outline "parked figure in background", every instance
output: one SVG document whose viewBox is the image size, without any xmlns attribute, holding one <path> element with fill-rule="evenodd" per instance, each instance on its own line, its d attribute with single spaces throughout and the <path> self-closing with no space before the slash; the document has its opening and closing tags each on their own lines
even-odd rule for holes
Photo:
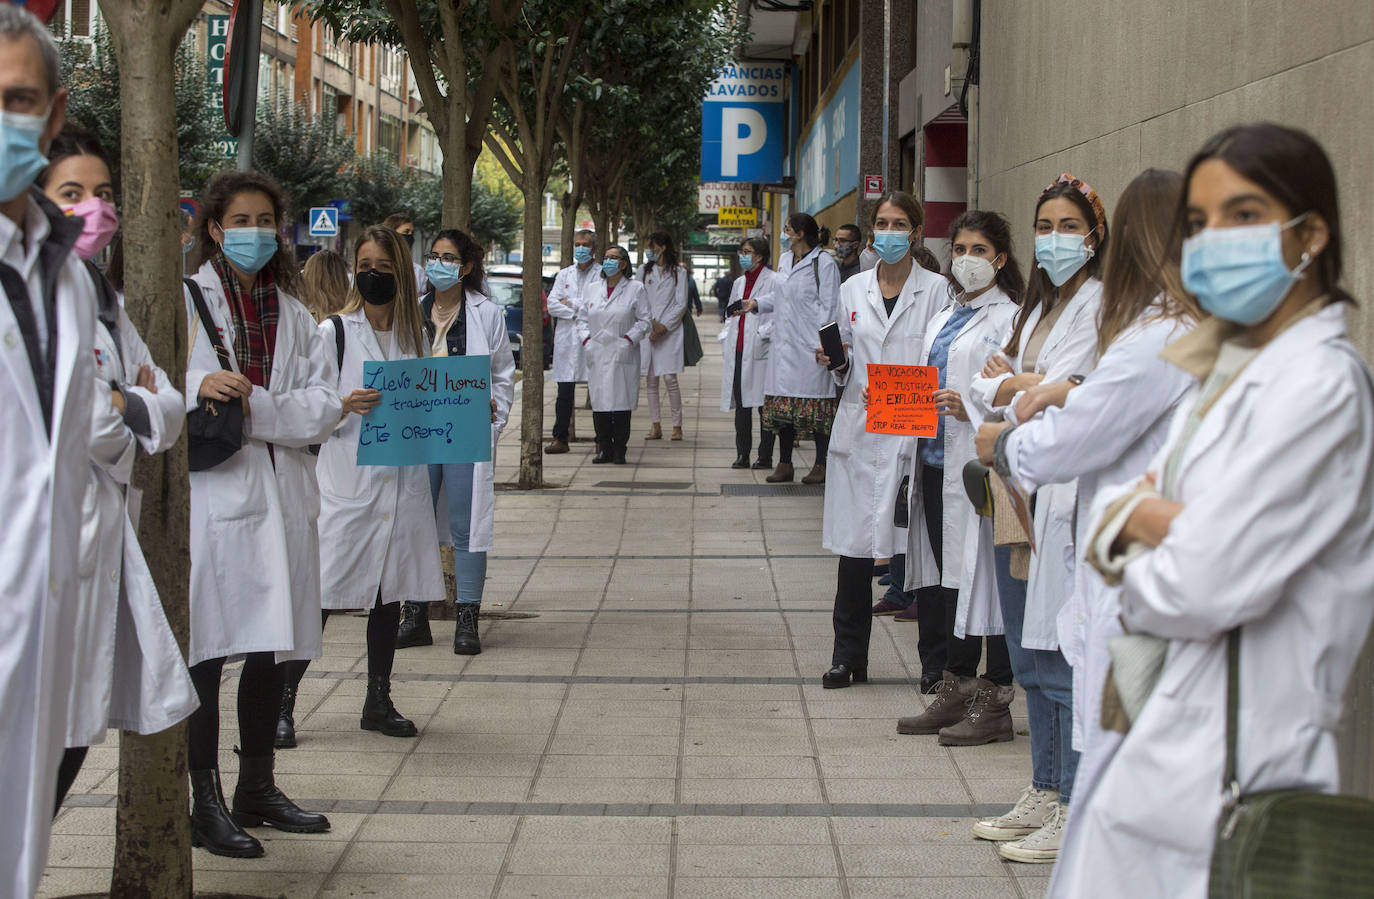
<svg viewBox="0 0 1374 899">
<path fill-rule="evenodd" d="M 828 236 L 807 213 L 795 213 L 784 224 L 784 244 L 778 267 L 779 284 L 772 294 L 759 300 L 760 313 L 774 314 L 764 412 L 764 425 L 779 436 L 780 460 L 774 473 L 765 479 L 772 484 L 793 481 L 792 450 L 798 440 L 813 436 L 816 442 L 815 466 L 802 480 L 808 484 L 824 483 L 831 426 L 837 409 L 836 384 L 824 367 L 815 364 L 819 328 L 839 317 L 840 275 L 832 257 L 821 249 Z"/>
<path fill-rule="evenodd" d="M 732 259 L 726 272 L 713 283 L 711 291 L 717 302 L 719 315 L 723 323 L 727 317 L 726 310 L 729 304 L 734 281 L 740 274 L 737 263 Z"/>
<path fill-rule="evenodd" d="M 319 546 L 316 525 L 319 494 L 311 446 L 326 442 L 342 410 L 315 322 L 303 305 L 285 292 L 295 284 L 297 269 L 277 234 L 287 203 L 275 181 L 255 172 L 221 172 L 207 184 L 200 205 L 197 270 L 186 290 L 187 319 L 193 329 L 184 396 L 190 410 L 204 398 L 220 403 L 243 402 L 243 447 L 217 466 L 190 473 L 191 503 L 190 666 L 201 704 L 188 722 L 189 764 L 193 795 L 192 842 L 215 854 L 236 857 L 261 857 L 264 848 L 241 827 L 267 824 L 292 832 L 323 832 L 330 828 L 325 816 L 300 809 L 273 784 L 273 747 L 284 682 L 277 662 L 315 659 L 321 647 Z M 240 768 L 231 817 L 224 804 L 218 767 L 220 724 L 219 694 L 224 664 L 229 656 L 245 656 L 238 687 Z M 211 320 L 202 320 L 194 294 L 201 293 Z"/>
<path fill-rule="evenodd" d="M 382 226 L 392 230 L 398 235 L 405 244 L 412 257 L 412 263 L 411 267 L 415 281 L 417 296 L 422 296 L 428 289 L 425 270 L 414 257 L 415 226 L 411 217 L 405 213 L 395 213 L 390 215 L 383 221 Z"/>
<path fill-rule="evenodd" d="M 699 290 L 695 281 L 693 267 L 689 261 L 682 264 L 687 280 L 688 302 L 687 306 L 690 314 L 700 316 L 703 310 L 703 306 Z"/>
<path fill-rule="evenodd" d="M 106 248 L 119 224 L 110 169 L 102 148 L 94 137 L 68 123 L 48 148 L 48 167 L 38 176 L 38 184 L 65 213 L 82 218 L 82 231 L 72 250 L 83 259 L 100 297 L 99 322 L 94 334 L 96 412 L 91 441 L 91 462 L 77 564 L 81 579 L 78 627 L 70 637 L 73 691 L 67 721 L 67 748 L 58 778 L 57 809 L 77 776 L 89 745 L 103 741 L 110 726 L 154 734 L 186 718 L 197 704 L 195 691 L 138 542 L 136 525 L 141 493 L 129 485 L 136 454 L 166 452 L 180 436 L 186 415 L 183 398 L 156 364 L 122 307 L 120 297 L 91 261 Z"/>
<path fill-rule="evenodd" d="M 872 621 L 872 571 L 875 558 L 887 558 L 906 545 L 906 529 L 894 523 L 899 490 L 913 447 L 904 437 L 866 432 L 866 402 L 869 364 L 915 365 L 932 316 L 949 297 L 946 280 L 914 264 L 910 245 L 921 240 L 924 211 L 914 197 L 902 192 L 890 192 L 875 205 L 872 225 L 881 262 L 877 267 L 854 278 L 841 290 L 839 328 L 849 357 L 833 372 L 833 384 L 846 388 L 835 417 L 831 449 L 833 464 L 826 478 L 823 537 L 824 548 L 839 556 L 832 620 L 833 630 L 832 666 L 822 677 L 823 688 L 841 688 L 866 680 Z M 813 348 L 813 362 L 824 370 L 833 361 L 818 347 Z"/>
<path fill-rule="evenodd" d="M 655 232 L 649 236 L 641 277 L 651 324 L 648 339 L 641 344 L 642 370 L 645 375 L 651 426 L 644 439 L 653 440 L 662 439 L 659 381 L 661 375 L 667 386 L 672 420 L 672 440 L 683 440 L 682 400 L 677 376 L 685 369 L 682 318 L 688 313 L 687 301 L 689 274 L 681 268 L 672 237 L 667 232 Z"/>
<path fill-rule="evenodd" d="M 612 246 L 605 251 L 602 261 L 603 279 L 590 281 L 577 310 L 577 330 L 586 353 L 589 398 L 592 405 L 598 451 L 593 464 L 625 464 L 632 411 L 638 406 L 640 353 L 638 345 L 650 332 L 650 315 L 643 285 L 633 280 L 629 252 L 621 246 Z"/>
<path fill-rule="evenodd" d="M 759 299 L 771 291 L 778 276 L 767 264 L 770 257 L 768 242 L 763 238 L 746 238 L 737 257 L 745 275 L 736 280 L 727 308 L 728 321 L 717 336 L 722 348 L 725 370 L 730 373 L 722 378 L 721 410 L 726 413 L 733 409 L 735 417 L 736 457 L 731 467 L 737 469 L 750 468 L 753 410 L 763 405 L 770 341 L 771 317 L 759 313 Z M 761 435 L 758 460 L 765 457 L 764 442 Z M 767 453 L 771 456 L 771 433 Z"/>
<path fill-rule="evenodd" d="M 577 336 L 575 319 L 576 307 L 589 281 L 602 276 L 595 259 L 596 247 L 595 234 L 589 230 L 580 230 L 574 235 L 573 264 L 560 271 L 549 294 L 547 304 L 550 317 L 555 320 L 552 378 L 558 384 L 552 440 L 545 449 L 546 454 L 560 454 L 569 452 L 570 427 L 573 420 L 576 383 L 586 383 L 585 353 Z"/>
<path fill-rule="evenodd" d="M 343 309 L 348 300 L 351 288 L 351 275 L 346 261 L 342 255 L 332 250 L 320 250 L 309 257 L 304 265 L 301 280 L 301 300 L 318 323 Z"/>
</svg>

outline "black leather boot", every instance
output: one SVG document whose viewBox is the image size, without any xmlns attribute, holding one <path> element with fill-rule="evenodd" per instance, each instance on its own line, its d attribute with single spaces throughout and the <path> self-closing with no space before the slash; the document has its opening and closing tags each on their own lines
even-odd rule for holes
<svg viewBox="0 0 1374 899">
<path fill-rule="evenodd" d="M 263 856 L 264 852 L 261 842 L 242 830 L 229 813 L 225 806 L 218 769 L 190 770 L 192 794 L 191 833 L 193 846 L 203 848 L 215 855 L 238 858 L 255 858 Z"/>
<path fill-rule="evenodd" d="M 295 733 L 294 710 L 298 688 L 287 677 L 287 682 L 283 687 L 280 713 L 273 745 L 277 748 L 296 748 L 297 742 Z"/>
<path fill-rule="evenodd" d="M 268 825 L 283 831 L 297 833 L 321 833 L 330 830 L 330 823 L 324 815 L 302 810 L 275 786 L 273 775 L 274 757 L 270 755 L 261 757 L 241 756 L 239 777 L 233 800 L 233 820 L 243 827 Z"/>
<path fill-rule="evenodd" d="M 428 603 L 402 602 L 401 619 L 396 640 L 396 649 L 433 645 L 433 641 L 428 613 Z"/>
<path fill-rule="evenodd" d="M 390 698 L 390 679 L 380 675 L 369 677 L 368 686 L 361 719 L 361 729 L 380 732 L 386 736 L 399 737 L 414 737 L 418 733 L 414 723 L 399 714 Z"/>
<path fill-rule="evenodd" d="M 481 653 L 481 646 L 478 631 L 478 619 L 480 611 L 480 603 L 457 603 L 457 621 L 454 639 L 453 652 L 458 655 L 475 655 Z"/>
</svg>

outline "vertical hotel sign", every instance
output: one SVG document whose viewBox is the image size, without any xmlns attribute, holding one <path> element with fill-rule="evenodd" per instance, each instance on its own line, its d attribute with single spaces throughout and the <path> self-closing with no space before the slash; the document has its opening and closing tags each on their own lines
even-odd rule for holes
<svg viewBox="0 0 1374 899">
<path fill-rule="evenodd" d="M 230 15 L 207 15 L 207 79 L 211 104 L 218 113 L 216 119 L 222 119 L 224 69 L 227 55 L 230 20 Z M 238 142 L 236 138 L 226 134 L 215 142 L 224 158 L 236 158 L 238 150 Z"/>
<path fill-rule="evenodd" d="M 782 63 L 743 63 L 735 62 L 719 70 L 703 101 L 701 176 L 702 182 L 746 182 L 773 183 L 781 180 L 785 134 L 784 107 L 787 67 Z"/>
</svg>

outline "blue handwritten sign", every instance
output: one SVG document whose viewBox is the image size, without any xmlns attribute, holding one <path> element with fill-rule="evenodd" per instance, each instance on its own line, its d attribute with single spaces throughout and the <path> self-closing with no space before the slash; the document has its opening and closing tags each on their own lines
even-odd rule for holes
<svg viewBox="0 0 1374 899">
<path fill-rule="evenodd" d="M 397 466 L 491 461 L 490 359 L 489 355 L 364 362 L 362 388 L 380 390 L 382 401 L 361 419 L 357 465 Z"/>
</svg>

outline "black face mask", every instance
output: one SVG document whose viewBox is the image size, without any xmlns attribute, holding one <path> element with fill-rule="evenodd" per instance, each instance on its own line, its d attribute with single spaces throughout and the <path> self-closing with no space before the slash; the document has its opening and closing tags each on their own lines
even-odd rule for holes
<svg viewBox="0 0 1374 899">
<path fill-rule="evenodd" d="M 395 298 L 397 285 L 395 275 L 373 269 L 357 273 L 355 277 L 355 284 L 360 294 L 367 303 L 375 305 L 383 305 L 390 302 Z"/>
</svg>

